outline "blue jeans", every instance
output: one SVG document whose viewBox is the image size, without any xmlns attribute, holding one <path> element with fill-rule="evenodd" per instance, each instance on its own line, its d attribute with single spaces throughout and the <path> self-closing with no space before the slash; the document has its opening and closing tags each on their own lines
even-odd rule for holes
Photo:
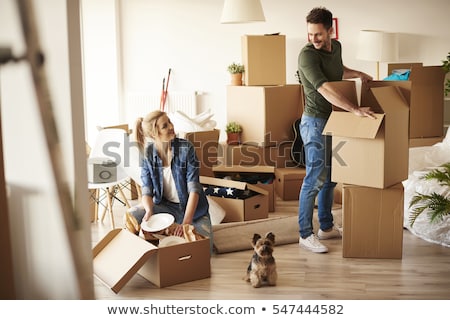
<svg viewBox="0 0 450 320">
<path fill-rule="evenodd" d="M 333 203 L 334 189 L 337 184 L 331 181 L 331 136 L 323 136 L 322 132 L 327 120 L 303 115 L 301 121 L 299 130 L 304 144 L 305 151 L 306 175 L 303 181 L 299 197 L 299 204 L 298 219 L 301 238 L 308 238 L 313 232 L 313 225 L 312 223 L 316 196 L 318 196 L 318 217 L 320 229 L 325 230 L 333 227 L 333 217 L 331 211 Z"/>
</svg>

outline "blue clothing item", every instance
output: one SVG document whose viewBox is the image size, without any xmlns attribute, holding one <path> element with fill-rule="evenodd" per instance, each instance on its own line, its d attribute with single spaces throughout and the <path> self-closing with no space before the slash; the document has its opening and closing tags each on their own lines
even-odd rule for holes
<svg viewBox="0 0 450 320">
<path fill-rule="evenodd" d="M 322 118 L 303 115 L 299 125 L 299 129 L 304 145 L 305 151 L 306 175 L 303 181 L 299 197 L 299 202 L 298 219 L 300 230 L 300 235 L 303 239 L 309 237 L 313 232 L 313 226 L 312 222 L 316 196 L 318 196 L 318 217 L 321 230 L 326 230 L 333 227 L 333 217 L 331 211 L 334 198 L 334 189 L 337 184 L 331 181 L 331 136 L 321 135 L 327 120 Z"/>
<path fill-rule="evenodd" d="M 187 140 L 183 139 L 175 138 L 171 144 L 173 158 L 171 162 L 171 168 L 180 202 L 180 209 L 184 214 L 190 192 L 195 192 L 199 194 L 199 201 L 193 219 L 196 220 L 206 215 L 209 215 L 209 205 L 202 185 L 199 181 L 199 162 L 197 158 L 193 144 Z M 163 164 L 153 143 L 149 143 L 146 148 L 141 170 L 142 188 L 142 195 L 152 196 L 155 205 L 161 204 L 163 200 Z"/>
<path fill-rule="evenodd" d="M 401 69 L 399 70 L 393 70 L 392 74 L 383 79 L 383 80 L 388 81 L 405 81 L 409 79 L 410 71 L 411 70 L 405 69 Z"/>
</svg>

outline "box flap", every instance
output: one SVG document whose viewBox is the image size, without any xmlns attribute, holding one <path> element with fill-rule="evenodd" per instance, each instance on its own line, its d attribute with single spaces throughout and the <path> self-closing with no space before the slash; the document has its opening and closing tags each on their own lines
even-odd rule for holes
<svg viewBox="0 0 450 320">
<path fill-rule="evenodd" d="M 414 68 L 419 68 L 423 66 L 423 64 L 421 63 L 389 63 L 388 66 L 388 75 L 389 75 L 394 71 L 392 70 L 403 69 L 407 69 L 411 70 Z"/>
<path fill-rule="evenodd" d="M 337 90 L 343 95 L 352 103 L 359 106 L 358 101 L 358 100 L 355 81 L 351 80 L 344 80 L 340 81 L 335 81 L 329 82 L 329 85 L 333 87 L 336 91 Z M 334 105 L 332 105 L 333 110 L 342 111 L 344 110 Z"/>
<path fill-rule="evenodd" d="M 240 173 L 238 172 L 247 173 L 274 173 L 275 171 L 275 167 L 273 166 L 264 166 L 260 165 L 256 166 L 231 165 L 220 165 L 216 166 L 212 166 L 213 172 L 227 172 Z"/>
<path fill-rule="evenodd" d="M 396 112 L 408 112 L 409 108 L 408 104 L 406 100 L 402 94 L 399 88 L 394 86 L 387 86 L 383 87 L 371 88 L 372 93 L 374 94 L 375 98 L 384 111 L 384 112 L 388 114 Z"/>
<path fill-rule="evenodd" d="M 374 139 L 384 119 L 384 114 L 375 114 L 376 119 L 372 119 L 367 117 L 363 117 L 357 116 L 349 112 L 337 111 L 333 111 L 328 120 L 323 131 L 324 135 L 359 138 L 367 138 Z"/>
<path fill-rule="evenodd" d="M 121 289 L 138 271 L 145 263 L 151 255 L 157 252 L 158 248 L 140 237 L 133 234 L 125 229 L 114 229 L 107 234 L 93 249 L 93 261 L 94 275 L 117 294 Z"/>
<path fill-rule="evenodd" d="M 264 195 L 268 195 L 268 191 L 255 185 L 246 183 L 245 182 L 223 179 L 219 178 L 215 178 L 204 176 L 200 176 L 200 183 L 202 184 L 218 186 L 225 187 L 235 188 L 241 190 L 243 190 L 248 189 Z"/>
</svg>

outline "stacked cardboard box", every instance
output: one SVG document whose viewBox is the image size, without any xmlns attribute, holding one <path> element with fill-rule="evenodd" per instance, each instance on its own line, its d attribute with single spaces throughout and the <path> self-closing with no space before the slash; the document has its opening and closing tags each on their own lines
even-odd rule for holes
<svg viewBox="0 0 450 320">
<path fill-rule="evenodd" d="M 242 60 L 245 68 L 244 77 L 244 82 L 246 86 L 286 85 L 286 40 L 284 35 L 243 35 L 241 38 Z"/>
<path fill-rule="evenodd" d="M 372 105 L 376 114 L 376 120 L 365 117 L 359 117 L 347 112 L 334 109 L 322 133 L 333 136 L 332 180 L 343 184 L 343 257 L 385 258 L 402 258 L 403 214 L 403 187 L 401 182 L 408 177 L 408 170 L 409 106 L 400 89 L 394 85 L 370 89 L 377 104 Z M 356 94 L 356 87 L 354 81 L 344 81 L 334 83 L 348 99 L 357 105 Z"/>
<path fill-rule="evenodd" d="M 184 138 L 192 142 L 196 151 L 197 157 L 200 163 L 199 174 L 203 176 L 213 176 L 212 167 L 216 165 L 218 160 L 219 140 L 220 130 L 216 129 L 212 130 L 193 132 L 189 132 L 185 134 Z"/>
<path fill-rule="evenodd" d="M 265 86 L 227 86 L 227 115 L 228 121 L 235 121 L 240 123 L 243 129 L 241 139 L 243 144 L 254 145 L 263 147 L 274 146 L 278 146 L 287 142 L 293 141 L 294 135 L 292 128 L 294 121 L 300 117 L 303 110 L 303 93 L 301 85 L 293 85 Z"/>
<path fill-rule="evenodd" d="M 294 138 L 293 124 L 302 114 L 304 101 L 302 85 L 298 84 L 286 84 L 286 40 L 284 35 L 242 35 L 242 58 L 245 68 L 244 79 L 244 86 L 227 86 L 227 113 L 228 121 L 235 121 L 241 124 L 243 131 L 241 137 L 241 145 L 235 146 L 224 145 L 222 149 L 222 166 L 239 166 L 242 172 L 249 173 L 252 169 L 242 167 L 254 167 L 258 168 L 271 167 L 273 175 L 275 168 L 295 167 L 297 165 L 292 161 L 291 149 Z M 269 191 L 269 210 L 274 211 L 275 184 L 261 185 Z M 303 179 L 294 180 L 296 190 L 300 188 Z M 292 200 L 282 194 L 278 194 L 284 200 Z"/>
</svg>

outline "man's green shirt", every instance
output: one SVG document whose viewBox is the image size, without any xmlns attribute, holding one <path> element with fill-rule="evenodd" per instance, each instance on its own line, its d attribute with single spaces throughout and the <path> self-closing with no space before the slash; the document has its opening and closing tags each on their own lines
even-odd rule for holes
<svg viewBox="0 0 450 320">
<path fill-rule="evenodd" d="M 302 49 L 298 57 L 298 67 L 300 78 L 305 94 L 305 103 L 304 114 L 310 116 L 328 119 L 332 109 L 331 103 L 326 100 L 317 90 L 325 82 L 338 81 L 342 80 L 343 74 L 343 67 L 341 45 L 337 40 L 332 39 L 332 51 L 330 52 L 315 49 L 313 45 L 309 43 Z"/>
</svg>

